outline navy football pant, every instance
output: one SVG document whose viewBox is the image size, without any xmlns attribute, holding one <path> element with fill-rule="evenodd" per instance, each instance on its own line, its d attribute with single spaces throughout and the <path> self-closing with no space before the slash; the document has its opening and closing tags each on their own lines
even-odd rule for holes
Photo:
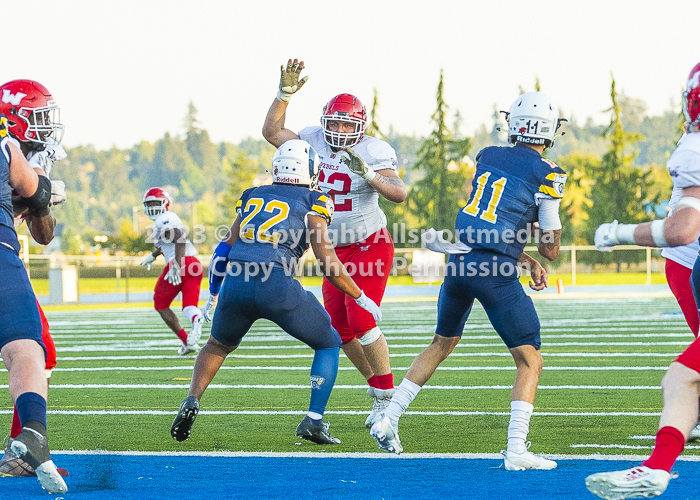
<svg viewBox="0 0 700 500">
<path fill-rule="evenodd" d="M 447 268 L 445 281 L 441 287 L 438 302 L 438 318 L 436 334 L 446 337 L 461 337 L 475 299 L 482 304 L 494 328 L 509 349 L 529 344 L 539 349 L 541 344 L 540 333 L 540 323 L 532 301 L 525 293 L 519 281 L 514 259 L 490 252 L 474 250 L 467 254 L 450 255 Z"/>
<path fill-rule="evenodd" d="M 36 299 L 23 264 L 18 255 L 4 245 L 0 245 L 0 267 L 3 273 L 3 284 L 0 288 L 0 348 L 12 341 L 22 339 L 31 339 L 40 344 L 46 354 L 46 348 L 42 340 L 42 323 L 38 308 Z"/>
</svg>

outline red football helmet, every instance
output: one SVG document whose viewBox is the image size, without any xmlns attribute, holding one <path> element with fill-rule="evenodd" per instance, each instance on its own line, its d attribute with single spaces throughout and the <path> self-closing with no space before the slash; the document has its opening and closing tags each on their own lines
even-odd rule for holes
<svg viewBox="0 0 700 500">
<path fill-rule="evenodd" d="M 145 213 L 151 220 L 155 220 L 159 215 L 169 210 L 170 198 L 166 191 L 159 187 L 152 187 L 143 195 L 143 205 Z M 153 202 L 160 202 L 157 204 L 151 202 Z"/>
<path fill-rule="evenodd" d="M 367 115 L 366 108 L 358 98 L 350 94 L 341 94 L 332 98 L 324 108 L 321 119 L 321 123 L 324 130 L 324 136 L 326 143 L 333 147 L 340 148 L 349 147 L 355 145 L 362 138 L 367 121 Z M 350 122 L 355 124 L 355 131 L 351 133 L 347 133 L 329 130 L 328 121 L 337 121 Z"/>
<path fill-rule="evenodd" d="M 21 142 L 28 143 L 47 144 L 50 138 L 57 143 L 61 142 L 63 135 L 64 127 L 60 122 L 60 110 L 49 91 L 43 85 L 31 80 L 15 80 L 0 86 L 0 115 L 6 115 L 8 122 L 8 128 L 14 137 Z"/>
<path fill-rule="evenodd" d="M 691 127 L 697 126 L 700 122 L 700 62 L 691 71 L 688 79 L 686 91 L 683 94 L 683 112 Z"/>
</svg>

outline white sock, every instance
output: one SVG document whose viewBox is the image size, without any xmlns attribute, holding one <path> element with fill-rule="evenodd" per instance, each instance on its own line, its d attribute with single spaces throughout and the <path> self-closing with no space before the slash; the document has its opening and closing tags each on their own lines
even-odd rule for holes
<svg viewBox="0 0 700 500">
<path fill-rule="evenodd" d="M 526 441 L 529 429 L 530 418 L 534 409 L 533 405 L 524 401 L 511 401 L 511 415 L 508 430 L 508 441 L 507 450 L 516 453 L 523 453 L 527 450 Z"/>
<path fill-rule="evenodd" d="M 389 418 L 393 425 L 397 425 L 400 417 L 406 410 L 410 404 L 415 398 L 422 387 L 418 385 L 405 378 L 404 378 L 392 397 L 391 402 L 385 411 L 385 415 Z"/>
<path fill-rule="evenodd" d="M 183 308 L 182 312 L 188 319 L 191 323 L 193 323 L 195 318 L 202 314 L 201 313 L 200 309 L 194 306 L 188 306 L 184 308 Z"/>
<path fill-rule="evenodd" d="M 324 416 L 315 412 L 309 411 L 307 412 L 307 416 L 313 420 L 321 420 L 323 417 Z"/>
</svg>

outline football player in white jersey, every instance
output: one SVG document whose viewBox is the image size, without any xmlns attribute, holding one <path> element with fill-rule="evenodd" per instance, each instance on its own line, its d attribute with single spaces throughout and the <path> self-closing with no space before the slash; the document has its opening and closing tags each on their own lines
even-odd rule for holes
<svg viewBox="0 0 700 500">
<path fill-rule="evenodd" d="M 164 321 L 183 343 L 177 354 L 184 355 L 198 352 L 204 318 L 198 306 L 200 288 L 203 275 L 203 267 L 196 257 L 197 250 L 187 237 L 183 223 L 176 213 L 169 210 L 170 200 L 168 193 L 161 188 L 155 187 L 148 190 L 143 197 L 143 204 L 146 215 L 154 221 L 152 236 L 155 248 L 140 264 L 150 270 L 152 264 L 159 255 L 163 255 L 167 264 L 157 281 L 154 292 L 154 306 Z M 192 329 L 188 335 L 170 306 L 179 292 L 182 292 L 182 312 L 192 324 Z"/>
<path fill-rule="evenodd" d="M 320 126 L 306 128 L 297 133 L 285 128 L 285 116 L 290 97 L 304 85 L 308 77 L 299 78 L 305 63 L 290 59 L 286 67 L 282 65 L 279 91 L 267 114 L 262 134 L 275 148 L 292 139 L 301 139 L 310 143 L 321 159 L 320 188 L 333 198 L 336 213 L 328 232 L 334 240 L 337 255 L 352 277 L 371 299 L 380 305 L 393 263 L 394 247 L 387 225 L 386 217 L 378 203 L 380 195 L 395 203 L 402 203 L 407 195 L 405 185 L 396 172 L 397 160 L 395 150 L 384 141 L 364 134 L 367 118 L 366 110 L 358 98 L 350 94 L 341 94 L 331 99 L 323 110 Z M 324 305 L 341 337 L 345 354 L 358 369 L 368 382 L 368 393 L 374 400 L 372 411 L 364 424 L 370 428 L 395 392 L 386 340 L 371 315 L 358 306 L 324 279 L 323 288 Z"/>
<path fill-rule="evenodd" d="M 696 339 L 671 365 L 662 381 L 664 404 L 653 453 L 641 466 L 621 471 L 594 474 L 586 478 L 586 486 L 595 495 L 608 499 L 621 499 L 659 496 L 665 491 L 671 478 L 671 470 L 698 420 L 698 399 L 700 395 L 700 339 Z M 700 63 L 691 70 L 683 97 L 683 110 L 687 120 L 686 133 L 679 142 L 667 165 L 673 179 L 674 193 L 681 189 L 681 194 L 668 218 L 643 224 L 620 224 L 616 221 L 600 225 L 595 234 L 595 246 L 602 250 L 621 243 L 633 243 L 641 246 L 660 247 L 677 247 L 691 244 L 700 235 Z M 700 291 L 700 259 L 696 259 L 691 279 L 691 286 L 697 301 Z"/>
</svg>

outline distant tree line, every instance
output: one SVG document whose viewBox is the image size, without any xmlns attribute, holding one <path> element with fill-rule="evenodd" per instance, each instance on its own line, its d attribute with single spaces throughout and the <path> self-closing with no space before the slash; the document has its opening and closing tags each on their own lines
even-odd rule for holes
<svg viewBox="0 0 700 500">
<path fill-rule="evenodd" d="M 210 251 L 216 240 L 214 231 L 217 226 L 230 224 L 235 216 L 234 205 L 241 193 L 249 187 L 269 181 L 266 173 L 275 149 L 262 139 L 248 138 L 238 144 L 213 142 L 199 121 L 194 103 L 190 102 L 183 125 L 183 136 L 167 134 L 153 144 L 145 141 L 125 150 L 114 148 L 100 152 L 90 145 L 70 148 L 67 159 L 56 165 L 54 177 L 65 181 L 69 195 L 66 203 L 54 209 L 61 226 L 62 251 L 73 254 L 91 253 L 96 235 L 108 235 L 108 242 L 101 245 L 103 249 L 134 254 L 151 248 L 146 239 L 149 220 L 144 217 L 141 205 L 142 194 L 152 186 L 163 186 L 174 198 L 173 208 L 188 226 L 206 228 L 200 237 L 203 251 Z M 645 102 L 620 94 L 612 78 L 611 89 L 610 123 L 606 125 L 594 124 L 590 118 L 581 125 L 575 116 L 569 116 L 562 135 L 545 155 L 559 164 L 569 175 L 561 211 L 563 225 L 562 244 L 592 244 L 594 229 L 601 223 L 617 219 L 624 222 L 642 222 L 663 216 L 671 191 L 671 181 L 664 166 L 682 132 L 680 108 L 664 112 L 661 116 L 647 116 Z M 409 188 L 408 201 L 399 205 L 381 199 L 391 229 L 394 224 L 405 224 L 407 229 L 434 227 L 440 229 L 453 229 L 457 211 L 469 198 L 474 167 L 473 159 L 482 147 L 506 144 L 506 123 L 494 107 L 493 124 L 481 126 L 471 138 L 461 133 L 462 117 L 457 109 L 452 114 L 443 96 L 444 82 L 441 71 L 436 96 L 436 109 L 432 117 L 433 130 L 428 137 L 402 136 L 391 127 L 384 133 L 379 124 L 379 99 L 375 89 L 367 133 L 385 139 L 398 152 L 399 172 Z M 586 252 L 584 261 L 608 263 L 637 260 L 642 257 L 633 252 L 602 254 Z"/>
</svg>

